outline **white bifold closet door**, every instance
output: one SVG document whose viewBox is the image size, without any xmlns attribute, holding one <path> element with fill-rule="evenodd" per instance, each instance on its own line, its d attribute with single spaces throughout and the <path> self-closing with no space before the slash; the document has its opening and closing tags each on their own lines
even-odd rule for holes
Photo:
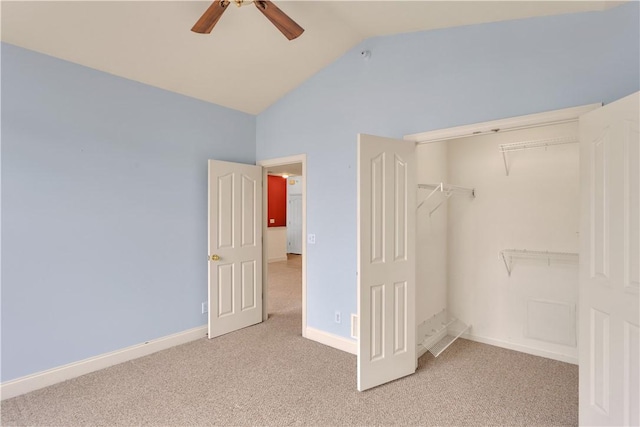
<svg viewBox="0 0 640 427">
<path fill-rule="evenodd" d="M 414 373 L 416 368 L 415 279 L 415 200 L 416 196 L 415 143 L 366 135 L 358 135 L 358 213 L 357 217 L 358 297 L 358 320 L 357 387 L 362 391 L 407 375 Z"/>
<path fill-rule="evenodd" d="M 580 117 L 581 169 L 581 206 L 580 305 L 579 374 L 579 425 L 617 426 L 640 424 L 640 363 L 639 356 L 640 330 L 639 326 L 640 202 L 639 95 L 637 93 L 586 114 Z"/>
</svg>

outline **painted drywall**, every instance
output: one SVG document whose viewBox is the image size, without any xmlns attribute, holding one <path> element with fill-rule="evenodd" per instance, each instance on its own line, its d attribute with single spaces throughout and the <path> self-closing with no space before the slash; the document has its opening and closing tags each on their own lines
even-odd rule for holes
<svg viewBox="0 0 640 427">
<path fill-rule="evenodd" d="M 417 194 L 417 204 L 424 202 L 417 210 L 416 217 L 416 319 L 418 325 L 447 307 L 448 275 L 447 277 L 448 259 L 447 253 L 448 243 L 447 229 L 448 219 L 448 203 L 443 203 L 443 194 L 429 189 L 418 189 Z M 436 143 L 417 147 L 416 154 L 417 184 L 428 184 L 449 183 L 447 147 L 446 143 Z"/>
<path fill-rule="evenodd" d="M 268 257 L 268 262 L 287 261 L 287 227 L 271 227 L 267 229 L 268 237 L 267 251 Z"/>
<path fill-rule="evenodd" d="M 287 181 L 284 177 L 268 175 L 268 180 L 268 227 L 282 227 L 286 226 L 287 192 Z"/>
<path fill-rule="evenodd" d="M 308 326 L 349 338 L 349 322 L 335 323 L 333 313 L 356 313 L 356 136 L 359 132 L 399 138 L 407 134 L 599 102 L 608 103 L 640 89 L 640 5 L 634 1 L 606 11 L 536 18 L 374 38 L 359 44 L 257 117 L 257 159 L 267 159 L 307 153 L 307 232 L 316 234 L 316 244 L 308 245 L 307 278 Z M 367 59 L 360 54 L 369 49 L 372 55 Z"/>
<path fill-rule="evenodd" d="M 634 1 L 609 11 L 541 18 L 375 38 L 363 42 L 256 118 L 240 113 L 2 44 L 2 382 L 7 380 L 204 324 L 199 304 L 206 299 L 206 263 L 201 261 L 206 253 L 206 158 L 243 162 L 308 153 L 308 225 L 318 242 L 308 246 L 308 326 L 349 338 L 349 322 L 334 323 L 334 312 L 355 313 L 356 230 L 355 143 L 358 131 L 401 138 L 410 133 L 602 101 L 609 102 L 639 89 L 639 5 Z M 367 61 L 359 53 L 367 48 L 373 53 Z"/>
<path fill-rule="evenodd" d="M 564 360 L 577 360 L 576 340 L 578 288 L 578 263 L 564 260 L 516 259 L 511 262 L 512 273 L 510 277 L 499 252 L 506 249 L 574 253 L 578 253 L 579 237 L 579 147 L 577 143 L 509 153 L 507 158 L 510 172 L 507 177 L 499 144 L 566 137 L 577 139 L 577 122 L 540 128 L 472 137 L 418 146 L 419 158 L 428 159 L 446 153 L 445 163 L 447 170 L 446 182 L 475 189 L 476 198 L 454 195 L 447 201 L 448 212 L 436 211 L 433 216 L 448 215 L 445 233 L 447 238 L 445 263 L 447 267 L 446 306 L 451 313 L 472 327 L 470 334 L 476 338 L 528 350 L 535 354 L 546 354 Z M 428 274 L 418 281 L 418 290 L 427 295 L 441 295 L 442 284 L 437 275 Z M 421 259 L 434 248 L 425 244 L 417 249 Z M 428 162 L 422 162 L 418 168 L 432 168 Z M 428 304 L 429 299 L 418 302 L 418 306 Z M 428 200 L 431 205 L 440 201 Z"/>
<path fill-rule="evenodd" d="M 10 45 L 2 45 L 2 382 L 206 324 L 206 315 L 201 314 L 201 302 L 207 300 L 207 158 L 247 163 L 255 162 L 255 117 L 86 68 Z"/>
</svg>

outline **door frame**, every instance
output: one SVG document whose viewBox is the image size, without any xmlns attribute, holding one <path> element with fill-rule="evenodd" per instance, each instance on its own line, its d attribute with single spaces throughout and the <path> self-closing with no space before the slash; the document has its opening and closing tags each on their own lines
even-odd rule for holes
<svg viewBox="0 0 640 427">
<path fill-rule="evenodd" d="M 494 133 L 518 130 L 524 129 L 578 121 L 579 116 L 593 110 L 602 107 L 602 102 L 580 106 L 520 116 L 446 128 L 413 134 L 405 135 L 403 139 L 416 142 L 417 145 L 448 140 Z"/>
<path fill-rule="evenodd" d="M 546 126 L 563 123 L 578 122 L 580 116 L 603 106 L 602 102 L 584 105 L 514 117 L 438 129 L 404 136 L 404 140 L 416 142 L 416 147 L 420 145 L 468 137 L 513 131 Z M 567 357 L 550 352 L 535 349 L 517 344 L 485 337 L 477 336 L 467 331 L 462 337 L 469 340 L 552 359 L 578 365 L 578 358 Z M 418 350 L 417 357 L 422 356 L 427 351 L 417 345 Z M 578 329 L 580 328 L 579 319 L 576 319 Z"/>
<path fill-rule="evenodd" d="M 301 328 L 302 336 L 307 338 L 307 318 L 306 314 L 307 300 L 307 191 L 307 159 L 306 154 L 300 154 L 291 156 L 257 161 L 256 164 L 263 167 L 263 219 L 262 223 L 263 231 L 263 263 L 262 286 L 263 298 L 262 302 L 263 306 L 263 321 L 266 321 L 268 317 L 267 302 L 268 304 L 268 288 L 267 284 L 268 276 L 268 219 L 268 186 L 267 169 L 270 167 L 280 166 L 297 163 L 302 163 L 302 272 L 302 323 Z"/>
</svg>

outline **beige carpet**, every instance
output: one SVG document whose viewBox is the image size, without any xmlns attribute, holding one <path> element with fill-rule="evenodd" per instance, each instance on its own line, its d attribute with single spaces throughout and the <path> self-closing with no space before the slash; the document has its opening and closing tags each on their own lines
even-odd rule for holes
<svg viewBox="0 0 640 427">
<path fill-rule="evenodd" d="M 270 285 L 272 314 L 267 322 L 212 340 L 202 339 L 2 402 L 1 425 L 275 425 L 577 425 L 578 370 L 576 366 L 460 339 L 436 360 L 429 354 L 421 357 L 417 374 L 363 393 L 356 392 L 356 357 L 300 337 L 300 259 L 270 264 L 273 281 Z"/>
</svg>

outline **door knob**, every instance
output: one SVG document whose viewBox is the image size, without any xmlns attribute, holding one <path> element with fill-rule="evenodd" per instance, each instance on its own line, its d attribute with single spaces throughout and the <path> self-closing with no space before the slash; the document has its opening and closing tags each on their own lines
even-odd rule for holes
<svg viewBox="0 0 640 427">
<path fill-rule="evenodd" d="M 216 254 L 212 255 L 208 258 L 212 261 L 218 261 L 220 260 L 220 256 Z"/>
</svg>

